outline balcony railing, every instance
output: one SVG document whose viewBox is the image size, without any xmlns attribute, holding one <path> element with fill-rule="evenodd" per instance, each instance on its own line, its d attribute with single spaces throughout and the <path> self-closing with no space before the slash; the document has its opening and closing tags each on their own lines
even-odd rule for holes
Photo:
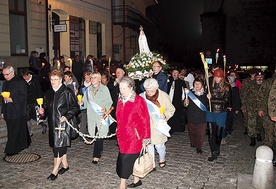
<svg viewBox="0 0 276 189">
<path fill-rule="evenodd" d="M 134 30 L 139 30 L 139 26 L 141 25 L 148 30 L 150 30 L 154 28 L 154 24 L 140 12 L 137 10 L 129 6 L 114 6 L 113 9 L 113 24 L 116 25 L 120 25 L 124 27 L 128 27 Z"/>
</svg>

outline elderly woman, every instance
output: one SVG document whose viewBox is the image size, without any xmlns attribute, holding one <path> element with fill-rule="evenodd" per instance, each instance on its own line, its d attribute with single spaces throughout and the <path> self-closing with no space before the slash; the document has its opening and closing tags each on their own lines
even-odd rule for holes
<svg viewBox="0 0 276 189">
<path fill-rule="evenodd" d="M 207 100 L 206 92 L 204 89 L 204 80 L 200 78 L 196 78 L 194 79 L 192 92 L 185 88 L 185 92 L 188 96 L 189 93 L 189 98 L 184 99 L 184 104 L 187 108 L 188 127 L 188 131 L 191 144 L 191 147 L 196 148 L 197 153 L 200 154 L 202 153 L 202 149 L 204 137 L 206 133 L 207 126 L 206 119 L 206 107 L 208 103 L 208 98 Z"/>
<path fill-rule="evenodd" d="M 150 114 L 151 136 L 151 143 L 149 146 L 149 151 L 152 155 L 155 161 L 154 154 L 154 146 L 159 154 L 159 167 L 163 168 L 166 164 L 165 157 L 166 151 L 165 142 L 167 141 L 167 137 L 170 136 L 168 131 L 170 127 L 167 125 L 167 121 L 172 117 L 175 111 L 175 107 L 173 106 L 167 93 L 166 93 L 159 89 L 158 81 L 154 78 L 150 78 L 145 81 L 143 85 L 146 91 L 140 94 L 146 101 Z M 155 162 L 153 165 L 155 171 Z"/>
<path fill-rule="evenodd" d="M 45 98 L 46 112 L 48 117 L 49 135 L 49 145 L 53 148 L 54 158 L 54 167 L 52 173 L 47 179 L 54 180 L 57 178 L 58 174 L 62 174 L 69 170 L 69 167 L 67 159 L 67 149 L 71 144 L 70 127 L 66 123 L 66 121 L 72 119 L 79 111 L 79 107 L 77 103 L 77 100 L 75 96 L 73 91 L 62 84 L 63 74 L 60 70 L 53 70 L 49 75 L 52 88 L 45 93 Z M 40 114 L 44 114 L 44 108 L 41 108 L 38 110 Z M 62 164 L 62 168 L 58 171 L 60 164 Z"/>
<path fill-rule="evenodd" d="M 83 97 L 82 101 L 79 101 L 79 105 L 81 105 L 81 109 L 87 109 L 87 115 L 88 128 L 89 135 L 102 137 L 107 136 L 109 129 L 109 125 L 104 122 L 103 123 L 102 117 L 110 108 L 112 104 L 112 100 L 109 91 L 107 87 L 101 84 L 101 74 L 97 72 L 93 72 L 91 75 L 91 85 L 88 87 L 84 93 L 84 97 Z M 95 140 L 93 155 L 93 159 L 92 163 L 94 164 L 98 164 L 100 158 L 103 150 L 103 140 L 104 139 L 100 138 Z"/>
<path fill-rule="evenodd" d="M 135 93 L 135 85 L 134 80 L 127 76 L 124 76 L 119 84 L 120 94 L 117 106 L 116 114 L 118 126 L 117 129 L 117 138 L 119 149 L 119 153 L 117 161 L 117 165 L 116 170 L 119 177 L 121 178 L 120 189 L 126 189 L 126 181 L 133 172 L 133 168 L 135 160 L 137 159 L 142 148 L 142 144 L 144 146 L 149 142 L 150 136 L 150 119 L 146 103 L 143 99 Z M 132 188 L 142 185 L 142 183 L 139 179 L 139 177 L 134 176 L 134 182 L 127 187 Z"/>
</svg>

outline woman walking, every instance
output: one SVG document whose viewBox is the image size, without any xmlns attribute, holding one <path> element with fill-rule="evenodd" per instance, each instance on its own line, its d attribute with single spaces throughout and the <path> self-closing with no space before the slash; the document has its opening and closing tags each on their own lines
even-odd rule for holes
<svg viewBox="0 0 276 189">
<path fill-rule="evenodd" d="M 150 139 L 150 119 L 146 103 L 140 96 L 135 93 L 135 85 L 134 80 L 127 76 L 124 76 L 120 82 L 119 86 L 120 90 L 120 94 L 119 99 L 117 105 L 116 115 L 117 121 L 117 138 L 119 149 L 119 153 L 117 161 L 117 165 L 116 170 L 118 175 L 121 179 L 120 185 L 120 189 L 124 189 L 126 188 L 126 181 L 133 172 L 133 168 L 135 160 L 137 159 L 142 148 L 142 146 L 145 147 L 149 143 Z M 134 176 L 134 180 L 133 183 L 127 186 L 129 188 L 134 188 L 143 184 L 139 178 L 139 177 Z"/>
</svg>

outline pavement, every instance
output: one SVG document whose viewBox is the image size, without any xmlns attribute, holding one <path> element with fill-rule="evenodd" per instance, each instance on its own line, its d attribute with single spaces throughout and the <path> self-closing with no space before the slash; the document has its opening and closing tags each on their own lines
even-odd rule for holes
<svg viewBox="0 0 276 189">
<path fill-rule="evenodd" d="M 249 147 L 250 140 L 248 136 L 243 135 L 242 119 L 240 116 L 235 125 L 233 134 L 226 139 L 226 144 L 221 146 L 221 154 L 216 161 L 210 162 L 207 159 L 210 153 L 207 137 L 204 139 L 203 154 L 197 154 L 195 149 L 190 146 L 187 130 L 183 132 L 174 133 L 166 144 L 167 150 L 166 159 L 167 165 L 163 168 L 157 167 L 157 171 L 152 172 L 142 180 L 143 185 L 136 188 L 141 189 L 237 189 L 249 189 L 253 188 L 248 181 L 253 174 L 255 159 L 255 151 L 258 146 L 263 144 L 259 141 L 255 147 Z M 80 139 L 73 140 L 67 154 L 70 168 L 64 175 L 59 175 L 55 181 L 51 181 L 46 179 L 51 173 L 53 166 L 53 155 L 52 150 L 48 144 L 48 134 L 42 135 L 40 126 L 33 125 L 34 133 L 31 146 L 21 153 L 36 153 L 42 157 L 37 161 L 23 164 L 8 163 L 1 158 L 0 163 L 1 170 L 0 175 L 0 188 L 34 189 L 39 188 L 69 188 L 104 189 L 114 189 L 119 188 L 120 179 L 116 173 L 116 162 L 118 151 L 116 140 L 105 140 L 102 157 L 97 165 L 91 163 L 92 157 L 93 145 L 84 144 Z M 6 126 L 4 120 L 0 120 L 0 156 L 4 157 L 4 150 L 6 142 Z M 127 184 L 132 183 L 133 177 L 132 176 L 127 180 Z M 245 178 L 247 178 L 247 184 L 239 184 Z M 274 179 L 276 171 L 274 166 Z"/>
</svg>

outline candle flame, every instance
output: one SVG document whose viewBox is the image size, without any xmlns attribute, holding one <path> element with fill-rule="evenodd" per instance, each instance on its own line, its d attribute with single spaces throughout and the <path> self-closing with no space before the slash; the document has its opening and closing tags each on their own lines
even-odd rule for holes
<svg viewBox="0 0 276 189">
<path fill-rule="evenodd" d="M 217 51 L 218 53 L 220 49 L 217 49 Z"/>
</svg>

